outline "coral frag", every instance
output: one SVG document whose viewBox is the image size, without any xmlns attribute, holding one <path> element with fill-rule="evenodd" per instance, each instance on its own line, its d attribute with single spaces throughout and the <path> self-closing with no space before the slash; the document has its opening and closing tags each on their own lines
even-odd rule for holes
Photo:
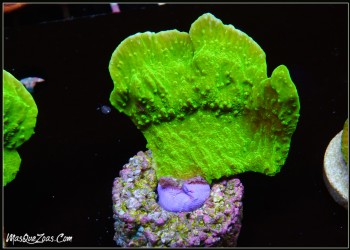
<svg viewBox="0 0 350 250">
<path fill-rule="evenodd" d="M 38 110 L 36 103 L 32 96 L 26 89 L 21 82 L 16 79 L 13 75 L 5 70 L 3 70 L 3 106 L 4 104 L 3 113 L 3 164 L 4 168 L 3 175 L 3 186 L 5 186 L 15 178 L 20 167 L 21 162 L 21 158 L 17 150 L 17 149 L 33 135 L 37 120 Z"/>
<path fill-rule="evenodd" d="M 111 103 L 118 111 L 128 115 L 145 136 L 148 149 L 152 150 L 156 167 L 157 179 L 170 176 L 179 179 L 188 179 L 199 175 L 209 183 L 213 180 L 250 171 L 257 172 L 272 176 L 279 172 L 288 155 L 291 139 L 298 122 L 300 105 L 297 90 L 285 65 L 279 65 L 272 73 L 271 77 L 267 76 L 266 55 L 260 46 L 248 35 L 230 25 L 226 25 L 210 13 L 205 13 L 192 24 L 188 33 L 174 30 L 138 33 L 127 38 L 119 44 L 112 55 L 109 66 L 110 74 L 114 84 L 114 88 L 110 96 Z"/>
<path fill-rule="evenodd" d="M 243 192 L 243 186 L 239 179 L 224 180 L 216 183 L 212 182 L 210 195 L 202 207 L 191 212 L 169 212 L 161 208 L 157 202 L 157 180 L 151 151 L 144 152 L 138 152 L 138 154 L 130 159 L 129 163 L 124 165 L 120 173 L 120 177 L 115 178 L 113 186 L 113 207 L 115 222 L 114 226 L 116 231 L 114 239 L 119 246 L 127 247 L 144 246 L 150 247 L 154 246 L 173 247 L 212 246 L 236 246 L 238 237 L 240 232 L 243 208 L 242 200 Z"/>
</svg>

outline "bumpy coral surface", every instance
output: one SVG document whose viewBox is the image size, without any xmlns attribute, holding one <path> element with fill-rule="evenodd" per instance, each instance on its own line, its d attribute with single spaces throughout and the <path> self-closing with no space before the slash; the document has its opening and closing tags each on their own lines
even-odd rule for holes
<svg viewBox="0 0 350 250">
<path fill-rule="evenodd" d="M 4 186 L 15 178 L 16 174 L 20 167 L 21 159 L 16 149 L 31 137 L 34 132 L 34 128 L 36 124 L 36 119 L 38 112 L 37 106 L 33 98 L 20 81 L 19 81 L 7 71 L 3 70 L 3 95 L 4 93 L 3 102 L 4 106 L 3 110 L 4 134 L 4 161 L 3 184 Z"/>
<path fill-rule="evenodd" d="M 157 178 L 165 176 L 181 179 L 188 179 L 199 175 L 205 178 L 210 184 L 211 180 L 248 171 L 253 171 L 273 175 L 280 171 L 288 154 L 292 135 L 298 122 L 300 105 L 297 90 L 289 75 L 288 69 L 283 65 L 276 68 L 269 79 L 267 75 L 267 67 L 264 52 L 256 42 L 246 34 L 230 25 L 225 25 L 211 14 L 204 14 L 192 24 L 189 33 L 172 30 L 155 33 L 150 32 L 138 33 L 125 39 L 116 49 L 112 56 L 109 67 L 114 86 L 110 99 L 113 106 L 130 117 L 138 128 L 142 129 L 148 143 L 147 147 L 152 150 L 157 166 Z"/>
<path fill-rule="evenodd" d="M 129 161 L 120 172 L 120 177 L 115 178 L 112 191 L 113 207 L 115 222 L 114 226 L 116 231 L 114 239 L 119 246 L 128 247 L 145 246 L 150 247 L 154 246 L 173 247 L 216 246 L 236 246 L 241 226 L 243 206 L 242 204 L 243 186 L 239 179 L 224 180 L 211 185 L 210 195 L 202 207 L 191 212 L 169 212 L 161 208 L 157 202 L 157 192 L 156 194 L 157 181 L 154 168 L 155 164 L 152 159 L 152 155 L 151 151 L 144 152 L 140 152 Z"/>
</svg>

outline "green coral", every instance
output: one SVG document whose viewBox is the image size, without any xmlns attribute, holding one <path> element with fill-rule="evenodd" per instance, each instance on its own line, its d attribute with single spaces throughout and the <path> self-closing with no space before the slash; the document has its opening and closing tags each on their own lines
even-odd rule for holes
<svg viewBox="0 0 350 250">
<path fill-rule="evenodd" d="M 3 182 L 4 186 L 15 178 L 20 166 L 21 159 L 16 149 L 31 137 L 34 132 L 34 128 L 36 124 L 36 119 L 38 112 L 36 104 L 33 98 L 23 85 L 23 84 L 7 71 L 3 70 L 3 115 L 3 141 L 4 145 L 3 156 L 4 157 Z"/>
<path fill-rule="evenodd" d="M 344 124 L 343 129 L 341 143 L 341 150 L 346 164 L 348 165 L 348 133 L 348 119 L 347 119 Z"/>
<path fill-rule="evenodd" d="M 284 164 L 290 145 L 291 137 L 295 130 L 298 121 L 300 105 L 297 91 L 289 75 L 288 69 L 283 64 L 274 70 L 271 77 L 267 77 L 265 53 L 249 36 L 230 25 L 225 25 L 211 14 L 207 13 L 198 18 L 191 26 L 189 33 L 172 30 L 155 33 L 150 32 L 138 33 L 125 39 L 116 49 L 112 56 L 109 67 L 114 86 L 110 99 L 113 106 L 130 117 L 146 138 L 148 143 L 147 147 L 152 150 L 156 164 L 157 177 L 168 176 L 184 179 L 199 175 L 203 176 L 209 183 L 213 179 L 249 171 L 261 172 L 270 175 L 276 174 Z"/>
</svg>

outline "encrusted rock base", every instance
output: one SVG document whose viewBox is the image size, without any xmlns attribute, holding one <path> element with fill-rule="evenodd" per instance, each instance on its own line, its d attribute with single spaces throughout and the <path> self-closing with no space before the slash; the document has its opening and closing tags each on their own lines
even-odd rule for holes
<svg viewBox="0 0 350 250">
<path fill-rule="evenodd" d="M 239 179 L 224 180 L 211 185 L 211 190 L 210 195 L 202 207 L 191 212 L 169 212 L 163 209 L 158 205 L 156 189 L 157 185 L 157 180 L 152 160 L 152 154 L 150 150 L 146 152 L 138 152 L 138 154 L 130 159 L 129 163 L 125 164 L 120 172 L 120 177 L 115 178 L 112 190 L 115 234 L 114 239 L 118 246 L 127 247 L 172 247 L 225 246 L 232 247 L 237 245 L 237 240 L 240 232 L 243 213 L 242 197 L 244 188 Z"/>
</svg>

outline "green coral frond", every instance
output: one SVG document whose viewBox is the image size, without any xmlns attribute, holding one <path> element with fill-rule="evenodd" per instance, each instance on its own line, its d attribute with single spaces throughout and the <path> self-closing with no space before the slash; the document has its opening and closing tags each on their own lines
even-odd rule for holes
<svg viewBox="0 0 350 250">
<path fill-rule="evenodd" d="M 4 164 L 3 167 L 3 186 L 5 186 L 14 179 L 15 179 L 16 175 L 19 170 L 21 162 L 21 158 L 16 149 L 10 149 L 4 148 L 3 155 L 4 159 L 3 160 Z"/>
<path fill-rule="evenodd" d="M 3 70 L 3 114 L 3 124 L 4 132 L 3 130 L 4 152 L 4 184 L 13 179 L 20 166 L 20 158 L 16 150 L 21 145 L 31 137 L 34 132 L 38 110 L 35 102 L 33 98 L 20 81 L 19 81 L 7 71 Z"/>
<path fill-rule="evenodd" d="M 201 83 L 206 85 L 208 81 L 212 84 L 215 89 L 221 86 L 229 86 L 234 93 L 241 95 L 243 91 L 253 84 L 266 79 L 266 68 L 265 53 L 256 42 L 240 30 L 236 29 L 231 25 L 224 25 L 221 21 L 210 14 L 204 14 L 193 23 L 189 33 L 194 46 L 195 51 L 193 61 L 197 68 L 205 75 L 206 81 Z M 219 91 L 221 92 L 226 93 L 230 91 Z"/>
<path fill-rule="evenodd" d="M 153 153 L 158 177 L 171 176 L 184 179 L 199 175 L 203 176 L 207 181 L 248 171 L 254 171 L 272 175 L 276 174 L 283 165 L 288 154 L 291 137 L 295 130 L 298 121 L 300 105 L 297 91 L 286 67 L 282 65 L 273 70 L 271 78 L 267 77 L 265 53 L 252 38 L 230 25 L 226 25 L 209 13 L 201 16 L 192 25 L 188 34 L 175 30 L 153 33 L 149 32 L 136 34 L 125 39 L 116 49 L 111 58 L 109 69 L 115 86 L 109 99 L 115 108 L 131 117 L 136 126 L 142 130 Z"/>
<path fill-rule="evenodd" d="M 31 95 L 23 85 L 23 84 L 7 71 L 3 70 L 3 88 L 4 98 L 3 96 L 4 104 L 3 114 L 4 120 L 4 143 L 6 148 L 17 148 L 31 137 L 34 132 L 38 110 L 35 101 Z"/>
<path fill-rule="evenodd" d="M 181 105 L 180 99 L 192 96 L 192 92 L 188 92 L 187 86 L 191 84 L 189 77 L 191 74 L 191 63 L 193 50 L 191 41 L 187 33 L 172 30 L 155 34 L 150 32 L 136 34 L 123 41 L 119 48 L 113 54 L 109 68 L 114 80 L 115 88 L 111 94 L 111 103 L 122 112 L 132 117 L 134 122 L 140 127 L 145 126 L 153 122 L 158 122 L 172 118 L 174 113 L 178 113 Z"/>
</svg>

